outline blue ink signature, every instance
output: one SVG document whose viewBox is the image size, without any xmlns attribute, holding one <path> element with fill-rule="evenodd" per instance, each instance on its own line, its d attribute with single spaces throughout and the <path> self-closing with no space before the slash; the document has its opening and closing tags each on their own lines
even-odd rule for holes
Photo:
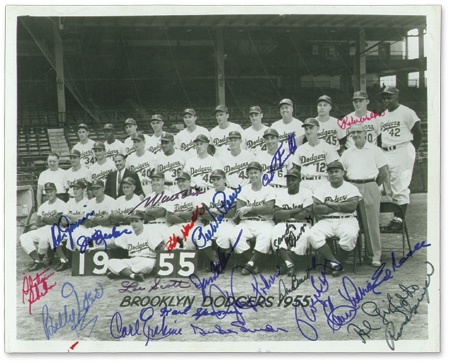
<svg viewBox="0 0 450 363">
<path fill-rule="evenodd" d="M 210 215 L 214 222 L 209 223 L 208 230 L 205 232 L 203 232 L 204 226 L 198 226 L 193 230 L 192 237 L 193 243 L 199 248 L 206 246 L 206 243 L 211 240 L 217 231 L 226 215 L 231 209 L 236 208 L 234 203 L 242 189 L 240 184 L 237 188 L 228 198 L 224 191 L 219 191 L 214 194 L 212 201 L 213 206 L 221 213 L 217 216 L 212 213 L 207 205 L 205 205 L 206 212 Z M 203 241 L 203 245 L 198 245 L 197 241 L 201 240 Z"/>
<path fill-rule="evenodd" d="M 57 247 L 61 245 L 62 241 L 69 238 L 71 249 L 72 251 L 75 247 L 74 242 L 72 236 L 72 232 L 91 216 L 94 215 L 94 211 L 87 213 L 84 217 L 80 218 L 77 222 L 71 224 L 68 218 L 63 215 L 59 218 L 58 222 L 52 225 L 51 229 L 53 248 L 56 250 Z M 64 221 L 66 228 L 62 228 L 60 224 Z"/>
<path fill-rule="evenodd" d="M 91 236 L 80 236 L 77 240 L 77 246 L 79 247 L 80 253 L 85 253 L 87 249 L 91 245 L 93 241 L 95 245 L 99 245 L 104 244 L 106 252 L 107 248 L 107 240 L 113 238 L 117 238 L 124 234 L 132 234 L 132 232 L 125 228 L 123 230 L 119 231 L 116 230 L 116 226 L 112 226 L 112 233 L 102 233 L 102 231 L 96 229 Z"/>
<path fill-rule="evenodd" d="M 184 310 L 173 309 L 165 307 L 160 310 L 161 323 L 159 324 L 155 323 L 153 326 L 149 324 L 154 322 L 153 318 L 156 317 L 154 307 L 147 307 L 142 309 L 139 315 L 139 318 L 134 321 L 134 323 L 124 326 L 121 315 L 118 311 L 112 316 L 110 324 L 110 333 L 113 338 L 117 340 L 125 338 L 129 336 L 145 336 L 147 339 L 145 346 L 147 346 L 150 341 L 161 340 L 173 335 L 182 335 L 182 328 L 172 328 L 166 323 L 166 319 L 170 316 L 178 316 L 187 315 L 191 307 L 187 305 Z M 177 321 L 175 318 L 174 322 L 176 325 Z"/>
<path fill-rule="evenodd" d="M 89 320 L 87 316 L 93 304 L 98 300 L 102 298 L 104 293 L 103 287 L 99 282 L 93 292 L 85 292 L 81 302 L 73 284 L 66 282 L 62 285 L 61 292 L 61 296 L 63 299 L 74 298 L 75 302 L 75 307 L 71 308 L 70 305 L 64 305 L 61 311 L 57 313 L 57 317 L 54 318 L 50 315 L 48 306 L 44 305 L 42 308 L 42 319 L 44 332 L 48 341 L 49 339 L 67 325 L 70 326 L 71 330 L 76 332 L 77 336 L 85 329 L 90 326 L 90 329 L 87 335 L 89 337 L 93 330 L 98 319 L 98 315 L 96 315 Z"/>
<path fill-rule="evenodd" d="M 267 324 L 262 328 L 247 328 L 245 325 L 238 322 L 232 322 L 231 325 L 232 327 L 237 328 L 237 330 L 230 328 L 224 329 L 219 325 L 217 324 L 213 327 L 216 329 L 207 331 L 202 328 L 195 325 L 191 324 L 194 334 L 204 336 L 214 334 L 224 335 L 233 334 L 239 334 L 239 332 L 244 333 L 256 333 L 260 332 L 269 333 L 275 333 L 282 332 L 287 333 L 288 331 L 283 328 L 274 328 L 271 324 Z"/>
<path fill-rule="evenodd" d="M 263 186 L 266 186 L 272 182 L 274 178 L 276 170 L 282 171 L 283 166 L 291 155 L 294 154 L 297 148 L 296 142 L 294 134 L 290 134 L 287 141 L 288 143 L 289 152 L 286 157 L 282 159 L 286 151 L 283 147 L 284 142 L 282 142 L 273 156 L 269 169 L 269 173 L 264 173 L 262 178 L 262 182 Z"/>
</svg>

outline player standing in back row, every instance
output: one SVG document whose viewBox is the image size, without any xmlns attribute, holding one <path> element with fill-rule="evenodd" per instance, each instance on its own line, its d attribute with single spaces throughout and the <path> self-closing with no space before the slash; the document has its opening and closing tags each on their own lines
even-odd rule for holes
<svg viewBox="0 0 450 363">
<path fill-rule="evenodd" d="M 380 127 L 382 146 L 384 152 L 387 159 L 390 177 L 385 179 L 384 187 L 387 196 L 402 208 L 404 216 L 406 214 L 407 206 L 410 200 L 409 195 L 410 194 L 409 185 L 411 181 L 416 152 L 420 146 L 423 134 L 421 129 L 420 120 L 413 110 L 403 105 L 399 104 L 399 90 L 393 87 L 387 87 L 381 94 L 382 100 L 386 110 L 384 116 L 380 117 Z M 402 220 L 400 215 L 396 215 L 395 217 L 387 227 L 388 231 L 396 232 L 402 230 Z"/>
<path fill-rule="evenodd" d="M 262 124 L 263 114 L 259 106 L 252 106 L 249 111 L 249 115 L 252 125 L 248 128 L 244 130 L 243 136 L 246 141 L 247 149 L 252 152 L 255 156 L 266 151 L 267 149 L 264 140 L 264 132 L 268 127 Z"/>
<path fill-rule="evenodd" d="M 191 108 L 184 109 L 183 120 L 186 126 L 186 128 L 180 131 L 175 137 L 175 147 L 179 150 L 183 151 L 187 153 L 187 155 L 195 157 L 197 154 L 196 149 L 196 145 L 195 141 L 198 136 L 202 134 L 208 136 L 208 144 L 210 143 L 209 136 L 209 131 L 205 128 L 201 126 L 196 125 L 197 117 L 195 110 Z"/>
<path fill-rule="evenodd" d="M 319 128 L 318 135 L 319 139 L 322 139 L 333 147 L 340 155 L 343 151 L 345 146 L 346 138 L 345 140 L 346 133 L 338 124 L 338 119 L 330 116 L 330 112 L 332 108 L 332 101 L 330 97 L 326 95 L 322 95 L 317 101 L 317 109 L 318 115 L 316 118 L 319 122 Z"/>
<path fill-rule="evenodd" d="M 77 130 L 77 135 L 80 141 L 74 145 L 73 149 L 79 151 L 81 155 L 81 164 L 87 168 L 94 164 L 96 160 L 94 155 L 93 148 L 95 141 L 89 138 L 90 133 L 88 126 L 83 123 L 78 125 Z"/>
<path fill-rule="evenodd" d="M 293 102 L 289 99 L 282 99 L 278 105 L 279 109 L 282 119 L 275 122 L 270 127 L 274 129 L 280 134 L 279 139 L 280 143 L 284 141 L 284 144 L 287 148 L 288 142 L 288 138 L 290 134 L 294 134 L 297 146 L 303 144 L 304 132 L 302 126 L 303 122 L 293 117 Z"/>
</svg>

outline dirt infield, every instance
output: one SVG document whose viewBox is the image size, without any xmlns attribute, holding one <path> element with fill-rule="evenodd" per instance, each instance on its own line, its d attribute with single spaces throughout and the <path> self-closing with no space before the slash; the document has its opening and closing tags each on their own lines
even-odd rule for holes
<svg viewBox="0 0 450 363">
<path fill-rule="evenodd" d="M 437 282 L 437 272 L 426 262 L 428 250 L 439 241 L 426 241 L 427 231 L 426 219 L 427 213 L 427 194 L 414 194 L 407 215 L 408 224 L 413 251 L 402 260 L 402 242 L 400 236 L 383 234 L 382 266 L 377 269 L 365 263 L 353 272 L 350 264 L 339 278 L 325 275 L 321 266 L 308 270 L 309 259 L 301 259 L 294 279 L 279 275 L 275 269 L 266 269 L 259 275 L 243 276 L 230 266 L 220 275 L 202 272 L 185 279 L 159 279 L 153 276 L 140 283 L 111 280 L 104 276 L 72 277 L 70 271 L 56 273 L 51 267 L 40 277 L 47 285 L 46 294 L 30 306 L 27 300 L 30 296 L 22 293 L 23 283 L 30 274 L 24 273 L 31 262 L 19 245 L 17 251 L 17 340 L 56 340 L 75 341 L 91 340 L 112 341 L 117 340 L 141 342 L 150 346 L 160 340 L 169 341 L 227 342 L 240 341 L 358 341 L 383 340 L 392 350 L 397 340 L 426 339 L 428 328 L 427 286 Z"/>
</svg>

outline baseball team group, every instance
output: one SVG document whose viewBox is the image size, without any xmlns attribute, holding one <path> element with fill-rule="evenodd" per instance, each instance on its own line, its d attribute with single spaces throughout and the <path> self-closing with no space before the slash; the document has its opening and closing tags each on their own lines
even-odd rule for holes
<svg viewBox="0 0 450 363">
<path fill-rule="evenodd" d="M 116 138 L 114 124 L 104 124 L 104 142 L 89 139 L 89 126 L 81 123 L 77 128 L 78 142 L 69 153 L 71 166 L 67 171 L 59 168 L 59 154 L 51 153 L 47 157 L 48 168 L 39 176 L 36 199 L 38 206 L 36 224 L 20 237 L 21 246 L 33 262 L 30 271 L 44 269 L 46 254 L 56 250 L 57 272 L 70 268 L 70 255 L 74 250 L 84 251 L 97 248 L 122 249 L 128 252 L 125 258 L 111 258 L 107 263 L 107 276 L 111 278 L 126 278 L 141 281 L 155 268 L 158 250 L 185 249 L 196 250 L 206 258 L 208 271 L 219 272 L 225 270 L 224 257 L 230 254 L 241 255 L 243 276 L 259 272 L 267 259 L 274 259 L 282 274 L 294 275 L 297 267 L 295 255 L 305 255 L 314 250 L 328 262 L 330 275 L 337 276 L 341 273 L 348 255 L 355 249 L 359 233 L 363 232 L 369 264 L 375 267 L 381 266 L 380 204 L 383 197 L 401 207 L 387 227 L 387 232 L 397 232 L 402 230 L 408 204 L 416 151 L 421 144 L 422 129 L 415 111 L 399 103 L 399 90 L 388 86 L 379 95 L 386 110 L 378 113 L 368 111 L 370 100 L 366 91 L 355 92 L 352 101 L 355 111 L 341 119 L 329 116 L 334 104 L 326 94 L 317 99 L 317 116 L 302 121 L 293 117 L 294 105 L 290 99 L 283 99 L 278 103 L 281 119 L 267 126 L 260 106 L 249 107 L 250 127 L 243 129 L 239 124 L 230 122 L 227 106 L 219 105 L 213 110 L 218 125 L 210 130 L 198 125 L 196 111 L 191 108 L 184 109 L 183 118 L 186 127 L 175 135 L 164 131 L 164 118 L 157 113 L 151 117 L 152 136 L 140 132 L 136 121 L 130 118 L 125 120 L 125 131 L 129 136 L 123 143 Z M 333 236 L 338 248 L 331 248 L 327 242 Z M 106 245 L 98 246 L 99 239 Z"/>
</svg>

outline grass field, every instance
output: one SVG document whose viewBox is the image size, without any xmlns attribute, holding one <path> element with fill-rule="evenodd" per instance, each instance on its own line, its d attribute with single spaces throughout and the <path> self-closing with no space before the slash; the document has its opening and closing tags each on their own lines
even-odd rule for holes
<svg viewBox="0 0 450 363">
<path fill-rule="evenodd" d="M 47 333 L 50 340 L 81 341 L 86 340 L 115 341 L 113 336 L 128 335 L 120 340 L 129 341 L 142 341 L 143 346 L 149 340 L 162 338 L 166 341 L 218 341 L 222 342 L 247 341 L 341 341 L 386 340 L 386 332 L 391 332 L 392 340 L 427 339 L 427 324 L 428 308 L 424 293 L 426 289 L 427 267 L 425 263 L 430 247 L 418 244 L 413 254 L 402 262 L 402 243 L 401 236 L 382 234 L 383 250 L 382 261 L 387 264 L 378 270 L 379 277 L 374 276 L 376 269 L 367 264 L 356 267 L 356 272 L 351 272 L 351 266 L 346 266 L 346 272 L 339 277 L 322 274 L 319 268 L 306 277 L 307 260 L 302 258 L 303 266 L 298 266 L 294 291 L 286 295 L 282 286 L 291 287 L 293 282 L 286 276 L 278 276 L 275 270 L 266 269 L 258 276 L 243 276 L 233 272 L 231 265 L 220 277 L 198 271 L 198 278 L 205 286 L 205 294 L 225 300 L 219 296 L 245 297 L 252 296 L 273 306 L 221 307 L 202 307 L 202 291 L 186 278 L 181 285 L 162 278 L 156 290 L 148 291 L 156 284 L 153 276 L 134 286 L 135 291 L 121 292 L 124 288 L 121 280 L 111 280 L 104 276 L 72 277 L 70 271 L 56 273 L 47 278 L 48 286 L 56 284 L 48 293 L 33 304 L 30 316 L 28 302 L 22 303 L 22 282 L 30 261 L 21 248 L 17 247 L 17 340 L 47 340 L 42 313 L 44 305 L 54 323 L 47 323 Z M 426 217 L 427 213 L 426 194 L 413 194 L 407 217 L 412 246 L 425 240 L 427 235 Z M 157 304 L 165 297 L 169 306 L 135 306 L 120 307 L 123 298 L 131 300 L 140 296 L 141 302 Z M 82 307 L 78 308 L 74 294 L 64 299 L 61 295 L 62 286 L 69 281 L 78 295 Z M 57 329 L 58 313 L 70 316 L 73 308 L 76 317 Z M 310 304 L 304 311 L 301 307 L 293 307 L 296 295 L 302 295 L 301 300 Z M 393 269 L 391 251 L 395 253 L 397 269 Z M 72 330 L 73 320 L 80 321 L 76 332 Z M 437 279 L 437 271 L 430 277 L 432 285 Z M 103 293 L 97 292 L 97 300 L 94 291 L 102 285 Z M 122 323 L 122 329 L 118 328 L 119 315 Z M 283 300 L 280 304 L 280 290 Z M 66 295 L 70 286 L 66 285 Z"/>
</svg>

